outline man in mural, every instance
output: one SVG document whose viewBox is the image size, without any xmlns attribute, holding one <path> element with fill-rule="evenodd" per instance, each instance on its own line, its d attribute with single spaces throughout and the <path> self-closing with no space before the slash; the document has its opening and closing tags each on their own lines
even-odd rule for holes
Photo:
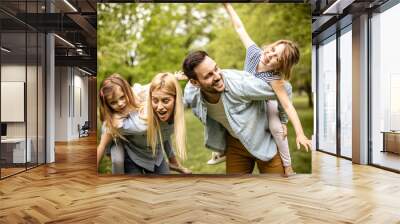
<svg viewBox="0 0 400 224">
<path fill-rule="evenodd" d="M 268 129 L 268 120 L 266 111 L 265 100 L 272 99 L 276 97 L 271 87 L 261 80 L 244 71 L 232 70 L 221 70 L 213 59 L 209 57 L 207 53 L 203 51 L 196 51 L 189 54 L 185 59 L 183 63 L 183 71 L 190 81 L 185 88 L 185 103 L 191 107 L 193 112 L 201 121 L 205 127 L 205 144 L 207 148 L 220 153 L 225 153 L 226 157 L 226 174 L 241 174 L 252 173 L 256 163 L 260 173 L 284 173 L 282 162 L 277 152 L 276 145 Z M 290 88 L 286 88 L 287 93 L 291 95 Z"/>
</svg>

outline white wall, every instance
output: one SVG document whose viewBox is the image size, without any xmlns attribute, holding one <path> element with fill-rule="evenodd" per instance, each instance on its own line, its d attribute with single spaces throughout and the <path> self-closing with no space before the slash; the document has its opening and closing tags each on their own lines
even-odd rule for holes
<svg viewBox="0 0 400 224">
<path fill-rule="evenodd" d="M 68 102 L 69 98 L 68 94 L 69 90 L 68 91 L 70 81 L 69 80 L 68 71 L 69 71 L 68 67 L 56 67 L 55 70 L 55 141 L 68 141 L 68 115 L 69 117 L 68 110 Z"/>
<path fill-rule="evenodd" d="M 24 115 L 26 110 L 27 119 L 20 122 L 7 122 L 7 138 L 25 138 L 25 134 L 32 144 L 29 146 L 32 150 L 32 161 L 35 162 L 38 157 L 40 163 L 44 163 L 44 115 L 43 111 L 44 105 L 44 101 L 43 76 L 41 67 L 33 66 L 28 65 L 28 66 L 17 64 L 3 64 L 1 68 L 2 82 L 10 81 L 11 82 L 22 82 L 26 83 L 26 107 L 24 102 L 21 108 L 18 108 L 19 112 Z M 11 107 L 1 107 L 2 113 L 16 113 Z M 24 94 L 24 90 L 20 90 L 20 94 Z M 2 98 L 8 96 L 2 94 Z M 28 80 L 25 80 L 26 76 Z"/>
<path fill-rule="evenodd" d="M 72 116 L 73 114 L 72 125 L 72 133 L 70 133 L 74 136 L 78 136 L 78 128 L 77 130 L 78 123 L 81 127 L 83 125 L 85 121 L 88 121 L 88 78 L 86 77 L 80 76 L 84 74 L 79 71 L 80 70 L 75 69 L 74 72 L 74 84 L 73 82 L 74 89 L 74 93 L 73 91 L 74 96 L 72 96 L 74 100 L 74 106 Z"/>
<path fill-rule="evenodd" d="M 70 67 L 56 67 L 56 82 L 55 105 L 55 120 L 56 130 L 55 141 L 67 141 L 79 138 L 78 128 L 78 124 L 82 126 L 88 119 L 88 78 L 84 76 L 84 73 L 80 72 L 78 69 Z"/>
<path fill-rule="evenodd" d="M 26 68 L 29 74 L 32 74 L 32 70 L 36 73 L 36 67 L 31 66 L 25 67 L 25 65 L 19 65 L 13 64 L 15 65 L 2 65 L 1 70 L 2 77 L 1 78 L 2 81 L 12 81 L 25 82 Z M 7 122 L 7 133 L 8 137 L 25 137 L 25 122 Z M 27 105 L 36 108 L 36 88 L 27 88 Z M 36 113 L 27 113 L 28 122 L 35 121 L 35 128 L 32 124 L 28 125 L 28 128 L 32 127 L 36 130 Z M 29 80 L 29 85 L 36 86 L 36 80 Z M 2 108 L 2 110 L 8 110 L 8 108 Z M 33 101 L 35 105 L 30 105 Z M 29 138 L 29 132 L 28 135 Z"/>
<path fill-rule="evenodd" d="M 2 65 L 1 68 L 1 80 L 4 81 L 18 81 L 25 82 L 25 76 L 26 70 L 25 72 L 26 67 L 21 65 Z M 7 122 L 7 137 L 25 137 L 25 123 L 23 122 Z M 7 110 L 7 108 L 0 108 L 3 110 Z"/>
</svg>

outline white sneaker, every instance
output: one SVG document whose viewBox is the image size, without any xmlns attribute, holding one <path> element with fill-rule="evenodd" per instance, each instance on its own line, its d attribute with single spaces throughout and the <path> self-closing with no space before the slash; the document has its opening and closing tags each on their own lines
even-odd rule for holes
<svg viewBox="0 0 400 224">
<path fill-rule="evenodd" d="M 213 165 L 218 164 L 225 161 L 226 160 L 226 156 L 223 154 L 215 152 L 212 152 L 212 158 L 206 163 L 209 165 Z"/>
</svg>

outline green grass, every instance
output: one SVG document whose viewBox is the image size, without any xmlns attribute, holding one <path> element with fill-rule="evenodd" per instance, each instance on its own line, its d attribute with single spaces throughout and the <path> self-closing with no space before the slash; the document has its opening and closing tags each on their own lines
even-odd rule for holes
<svg viewBox="0 0 400 224">
<path fill-rule="evenodd" d="M 192 170 L 196 174 L 225 174 L 225 163 L 221 163 L 217 165 L 207 165 L 207 161 L 210 159 L 212 151 L 204 147 L 204 127 L 200 122 L 193 114 L 190 109 L 185 112 L 187 132 L 187 160 L 183 162 L 183 165 Z M 292 166 L 297 173 L 311 173 L 311 152 L 300 151 L 296 149 L 295 133 L 293 128 L 289 121 L 288 130 L 289 145 L 292 159 Z M 308 107 L 307 96 L 298 96 L 293 99 L 294 105 L 299 115 L 306 136 L 310 138 L 313 132 L 313 109 Z M 101 162 L 99 172 L 102 173 L 111 173 L 111 163 L 109 157 L 104 157 Z"/>
<path fill-rule="evenodd" d="M 111 166 L 111 158 L 107 156 L 103 156 L 102 160 L 100 161 L 99 168 L 98 172 L 101 174 L 110 174 L 112 173 Z"/>
<path fill-rule="evenodd" d="M 295 132 L 291 123 L 289 121 L 288 130 L 288 134 L 289 146 L 292 159 L 292 165 L 294 170 L 298 173 L 311 173 L 311 152 L 306 152 L 303 150 L 297 150 L 295 139 L 296 137 Z M 303 127 L 304 132 L 307 137 L 311 139 L 313 132 L 313 108 L 308 107 L 308 99 L 306 95 L 302 96 L 298 96 L 293 98 L 293 103 L 299 116 L 301 122 Z"/>
<path fill-rule="evenodd" d="M 193 173 L 204 174 L 225 174 L 225 163 L 221 163 L 216 165 L 208 165 L 207 162 L 211 157 L 212 150 L 207 149 L 204 145 L 204 128 L 199 119 L 193 115 L 191 109 L 185 111 L 186 126 L 187 138 L 187 160 L 183 162 L 183 165 L 193 171 Z"/>
</svg>

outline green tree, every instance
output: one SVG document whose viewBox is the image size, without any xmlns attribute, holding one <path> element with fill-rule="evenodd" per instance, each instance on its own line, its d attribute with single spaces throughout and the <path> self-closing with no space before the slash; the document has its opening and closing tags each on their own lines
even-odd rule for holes
<svg viewBox="0 0 400 224">
<path fill-rule="evenodd" d="M 98 28 L 99 37 L 98 41 L 99 83 L 107 76 L 115 72 L 119 73 L 125 77 L 130 83 L 139 82 L 144 83 L 149 82 L 154 75 L 160 72 L 181 70 L 182 60 L 190 49 L 200 47 L 213 38 L 212 28 L 214 28 L 215 20 L 218 16 L 215 11 L 220 10 L 219 5 L 213 4 L 103 4 L 99 5 Z"/>
</svg>

